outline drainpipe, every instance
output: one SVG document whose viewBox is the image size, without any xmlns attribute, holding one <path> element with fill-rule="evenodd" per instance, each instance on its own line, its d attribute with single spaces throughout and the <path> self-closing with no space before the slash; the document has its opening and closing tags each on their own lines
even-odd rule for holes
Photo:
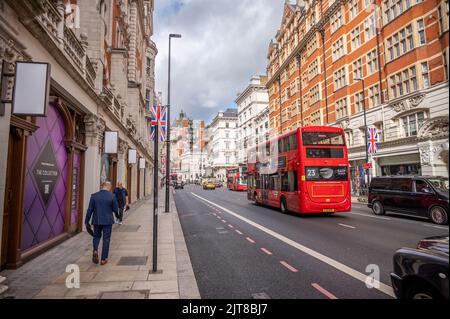
<svg viewBox="0 0 450 319">
<path fill-rule="evenodd" d="M 325 46 L 325 31 L 323 27 L 321 27 L 321 28 L 319 31 L 321 35 L 322 43 L 323 62 L 323 66 L 324 70 L 323 71 L 324 75 L 325 93 L 325 98 L 326 116 L 326 125 L 328 125 L 329 121 L 328 102 L 327 83 L 326 60 L 325 62 L 326 57 Z"/>
<path fill-rule="evenodd" d="M 298 65 L 299 79 L 299 84 L 300 102 L 300 109 L 301 123 L 302 128 L 303 126 L 303 107 L 302 90 L 302 84 L 301 67 L 301 59 L 300 52 L 297 56 Z"/>
</svg>

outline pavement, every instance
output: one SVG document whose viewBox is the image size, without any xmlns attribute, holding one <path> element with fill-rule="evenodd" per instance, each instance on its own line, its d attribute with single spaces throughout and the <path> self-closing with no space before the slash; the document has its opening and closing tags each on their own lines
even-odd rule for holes
<svg viewBox="0 0 450 319">
<path fill-rule="evenodd" d="M 175 200 L 201 296 L 206 299 L 225 298 L 265 299 L 269 298 L 308 299 L 387 299 L 394 298 L 389 275 L 392 270 L 392 256 L 399 247 L 415 247 L 419 239 L 449 233 L 448 226 L 437 226 L 425 220 L 395 215 L 374 216 L 366 204 L 355 199 L 351 212 L 325 216 L 300 216 L 293 214 L 285 215 L 275 209 L 257 206 L 247 200 L 245 192 L 233 192 L 223 188 L 212 191 L 203 190 L 197 186 L 188 186 L 183 190 L 176 190 Z M 365 285 L 371 277 L 375 279 L 376 287 Z"/>
<path fill-rule="evenodd" d="M 7 278 L 6 282 L 9 288 L 0 298 L 73 299 L 198 299 L 200 296 L 175 205 L 171 195 L 170 213 L 164 213 L 164 191 L 160 191 L 158 222 L 158 273 L 152 273 L 152 256 L 153 202 L 151 198 L 145 198 L 133 205 L 124 217 L 123 225 L 114 225 L 108 264 L 103 266 L 93 264 L 91 260 L 92 256 L 92 237 L 84 231 L 43 254 L 16 270 L 4 270 L 0 275 Z M 79 271 L 80 285 L 71 289 L 74 264 Z M 69 288 L 65 281 L 69 282 Z"/>
</svg>

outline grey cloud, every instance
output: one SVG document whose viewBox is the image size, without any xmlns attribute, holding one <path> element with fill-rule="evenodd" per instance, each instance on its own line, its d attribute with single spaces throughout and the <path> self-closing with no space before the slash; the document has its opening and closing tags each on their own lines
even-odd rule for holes
<svg viewBox="0 0 450 319">
<path fill-rule="evenodd" d="M 157 0 L 155 6 L 155 34 L 153 38 L 159 50 L 156 63 L 157 91 L 162 91 L 165 102 L 167 94 L 167 73 L 168 33 L 181 33 L 184 38 L 172 40 L 172 114 L 176 114 L 182 109 L 195 118 L 210 120 L 219 109 L 224 109 L 233 102 L 238 92 L 244 89 L 253 74 L 264 74 L 266 69 L 267 46 L 275 34 L 280 22 L 284 1 L 264 0 L 177 0 L 167 1 Z M 179 10 L 170 12 L 169 8 L 179 4 Z"/>
</svg>

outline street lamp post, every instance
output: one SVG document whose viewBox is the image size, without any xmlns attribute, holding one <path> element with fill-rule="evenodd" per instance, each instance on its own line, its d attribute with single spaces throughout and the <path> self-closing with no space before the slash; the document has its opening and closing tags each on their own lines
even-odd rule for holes
<svg viewBox="0 0 450 319">
<path fill-rule="evenodd" d="M 364 120 L 365 138 L 365 146 L 366 164 L 369 163 L 368 142 L 368 137 L 367 132 L 368 134 L 367 118 L 366 114 L 365 93 L 365 82 L 363 78 L 356 78 L 353 80 L 357 81 L 361 81 L 362 83 L 362 91 L 363 97 L 362 95 L 363 116 Z M 369 170 L 368 168 L 364 170 L 367 177 L 366 194 L 368 193 L 368 188 L 370 181 L 370 177 Z"/>
<path fill-rule="evenodd" d="M 170 102 L 171 86 L 171 40 L 173 38 L 181 38 L 181 34 L 169 34 L 169 42 L 168 65 L 168 86 L 167 117 L 167 121 L 166 125 L 167 129 L 166 146 L 166 180 L 165 187 L 166 185 L 165 196 L 165 212 L 168 213 L 169 211 L 169 202 L 170 180 L 170 139 L 171 134 L 170 121 L 171 121 L 170 117 L 171 101 Z"/>
</svg>

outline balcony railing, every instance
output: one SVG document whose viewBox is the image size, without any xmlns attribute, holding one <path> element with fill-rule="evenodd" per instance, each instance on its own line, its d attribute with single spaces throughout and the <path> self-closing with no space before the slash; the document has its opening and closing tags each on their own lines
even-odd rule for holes
<svg viewBox="0 0 450 319">
<path fill-rule="evenodd" d="M 23 12 L 20 14 L 35 17 L 35 21 L 40 25 L 44 33 L 48 35 L 52 41 L 60 50 L 93 89 L 95 85 L 96 72 L 86 52 L 87 42 L 82 36 L 82 41 L 80 41 L 72 29 L 65 24 L 64 16 L 64 7 L 56 7 L 53 2 L 46 0 L 40 0 L 36 3 L 39 7 L 36 14 L 36 7 L 25 5 L 26 8 L 29 8 L 29 12 Z M 54 51 L 54 46 L 49 49 L 50 52 Z M 21 2 L 28 3 L 24 0 L 21 0 Z"/>
</svg>

